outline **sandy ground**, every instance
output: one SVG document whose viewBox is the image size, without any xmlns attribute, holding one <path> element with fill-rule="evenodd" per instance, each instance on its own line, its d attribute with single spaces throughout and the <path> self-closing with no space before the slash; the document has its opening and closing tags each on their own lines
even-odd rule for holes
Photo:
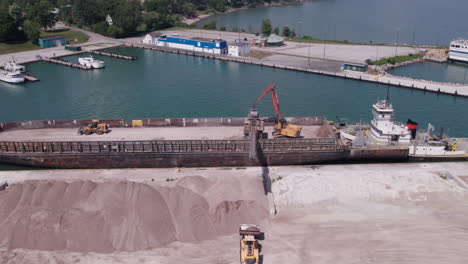
<svg viewBox="0 0 468 264">
<path fill-rule="evenodd" d="M 28 179 L 53 179 L 68 182 L 91 179 L 98 182 L 106 182 L 110 179 L 126 181 L 164 183 L 167 177 L 174 177 L 177 181 L 168 184 L 177 184 L 178 179 L 188 176 L 201 175 L 208 179 L 213 177 L 250 179 L 262 177 L 266 172 L 273 181 L 272 187 L 277 215 L 271 215 L 269 222 L 261 223 L 266 235 L 263 244 L 264 263 L 463 263 L 467 263 L 468 207 L 466 203 L 468 191 L 445 175 L 467 177 L 468 163 L 410 163 L 402 164 L 344 165 L 286 167 L 271 167 L 267 170 L 255 167 L 243 168 L 99 170 L 43 171 L 0 172 L 0 181 L 6 180 L 11 183 L 18 183 Z M 83 253 L 67 251 L 45 251 L 21 249 L 0 249 L 0 263 L 188 263 L 238 263 L 238 236 L 233 234 L 193 243 L 175 241 L 163 247 L 146 250 L 102 254 L 93 252 Z"/>
<path fill-rule="evenodd" d="M 38 141 L 92 141 L 115 140 L 193 140 L 197 139 L 212 140 L 230 139 L 231 140 L 240 140 L 244 138 L 243 127 L 161 127 L 159 128 L 109 128 L 112 130 L 109 133 L 101 135 L 94 134 L 90 135 L 77 135 L 77 129 L 60 128 L 21 130 L 13 130 L 0 133 L 0 141 L 27 141 L 31 142 Z M 318 126 L 304 126 L 301 135 L 307 138 L 317 137 L 317 133 L 320 127 Z M 273 131 L 273 127 L 265 127 L 265 132 L 268 132 L 270 139 Z"/>
</svg>

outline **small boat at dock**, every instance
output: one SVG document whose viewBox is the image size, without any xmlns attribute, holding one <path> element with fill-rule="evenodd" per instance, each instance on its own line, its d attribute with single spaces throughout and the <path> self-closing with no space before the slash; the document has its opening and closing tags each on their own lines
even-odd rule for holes
<svg viewBox="0 0 468 264">
<path fill-rule="evenodd" d="M 3 66 L 4 69 L 8 71 L 15 72 L 20 72 L 22 73 L 26 71 L 26 70 L 25 66 L 17 64 L 16 63 L 13 59 L 12 61 L 10 61 Z"/>
<path fill-rule="evenodd" d="M 94 59 L 92 56 L 87 56 L 89 57 L 82 57 L 78 58 L 78 60 L 79 64 L 90 68 L 97 69 L 104 68 L 105 64 L 104 61 Z"/>
<path fill-rule="evenodd" d="M 15 83 L 13 84 L 19 83 L 23 83 L 25 80 L 25 76 L 19 71 L 14 71 L 5 69 L 0 71 L 0 80 L 9 83 Z"/>
</svg>

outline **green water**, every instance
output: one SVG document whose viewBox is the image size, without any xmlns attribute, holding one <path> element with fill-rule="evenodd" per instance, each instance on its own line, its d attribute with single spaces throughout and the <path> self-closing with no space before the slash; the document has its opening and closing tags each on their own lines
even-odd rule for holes
<svg viewBox="0 0 468 264">
<path fill-rule="evenodd" d="M 124 48 L 112 51 L 137 56 L 138 60 L 132 61 L 96 56 L 106 62 L 106 68 L 101 70 L 85 71 L 42 62 L 26 65 L 33 76 L 40 78 L 41 82 L 16 85 L 0 84 L 0 121 L 6 121 L 46 119 L 97 118 L 140 118 L 246 116 L 250 105 L 266 86 L 272 83 L 276 83 L 282 110 L 285 116 L 303 116 L 324 115 L 333 120 L 336 116 L 347 117 L 354 121 L 369 121 L 371 105 L 378 99 L 385 97 L 387 86 L 324 76 L 214 60 L 139 49 Z M 391 88 L 392 99 L 397 111 L 397 117 L 402 121 L 409 117 L 424 124 L 430 121 L 436 125 L 450 128 L 453 134 L 460 136 L 468 135 L 468 99 L 458 98 L 405 89 Z M 273 115 L 270 99 L 265 99 L 259 106 L 262 115 Z M 77 56 L 70 56 L 67 60 L 75 61 Z"/>
<path fill-rule="evenodd" d="M 458 84 L 468 83 L 468 64 L 452 63 L 438 63 L 424 62 L 426 63 L 421 63 L 409 65 L 404 67 L 394 69 L 390 71 L 391 74 L 408 77 L 419 79 L 432 80 L 432 81 L 443 82 L 460 83 Z"/>
<path fill-rule="evenodd" d="M 271 19 L 273 27 L 288 26 L 295 29 L 298 36 L 307 35 L 322 39 L 341 40 L 363 43 L 410 43 L 438 45 L 447 45 L 453 38 L 468 38 L 468 32 L 465 21 L 468 8 L 468 0 L 447 0 L 443 1 L 437 0 L 316 0 L 284 6 L 264 7 L 217 15 L 201 21 L 197 25 L 203 25 L 215 19 L 219 28 L 224 26 L 228 29 L 236 28 L 243 29 L 249 32 L 259 32 L 262 19 Z"/>
<path fill-rule="evenodd" d="M 106 62 L 106 68 L 101 70 L 85 71 L 43 62 L 28 64 L 27 67 L 33 76 L 40 78 L 40 82 L 15 85 L 0 83 L 0 121 L 52 119 L 99 118 L 141 118 L 150 117 L 157 118 L 190 117 L 239 117 L 246 116 L 250 105 L 268 84 L 276 83 L 282 111 L 284 116 L 325 116 L 329 119 L 333 119 L 337 116 L 346 117 L 355 122 L 362 121 L 369 122 L 371 115 L 371 105 L 378 99 L 385 98 L 387 86 L 324 76 L 214 60 L 139 49 L 124 48 L 112 51 L 137 56 L 138 60 L 132 61 L 96 56 Z M 397 119 L 403 122 L 409 117 L 424 126 L 429 122 L 439 127 L 444 126 L 453 136 L 468 137 L 468 99 L 460 98 L 400 88 L 391 88 L 392 101 L 397 111 Z M 264 116 L 274 114 L 269 96 L 259 104 L 260 113 Z M 77 56 L 70 56 L 68 60 L 76 60 Z"/>
</svg>

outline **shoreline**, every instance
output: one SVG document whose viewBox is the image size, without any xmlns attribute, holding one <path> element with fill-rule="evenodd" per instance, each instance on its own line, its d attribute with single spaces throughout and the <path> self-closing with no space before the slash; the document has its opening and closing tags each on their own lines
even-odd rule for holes
<svg viewBox="0 0 468 264">
<path fill-rule="evenodd" d="M 284 2 L 282 1 L 274 3 L 260 5 L 260 6 L 251 7 L 245 6 L 237 8 L 232 8 L 227 10 L 223 12 L 213 12 L 205 14 L 199 14 L 197 17 L 193 18 L 185 18 L 180 22 L 190 25 L 194 25 L 202 20 L 206 19 L 214 15 L 221 14 L 226 14 L 239 11 L 250 9 L 265 7 L 282 6 L 299 3 L 302 3 L 306 1 L 302 0 L 294 0 L 296 1 L 288 2 Z"/>
</svg>

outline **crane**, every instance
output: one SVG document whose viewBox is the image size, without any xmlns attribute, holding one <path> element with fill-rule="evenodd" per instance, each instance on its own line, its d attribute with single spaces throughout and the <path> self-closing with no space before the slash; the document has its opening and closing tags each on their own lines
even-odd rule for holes
<svg viewBox="0 0 468 264">
<path fill-rule="evenodd" d="M 269 85 L 251 106 L 249 115 L 249 119 L 259 119 L 258 111 L 256 108 L 257 103 L 263 99 L 270 92 L 274 110 L 276 115 L 275 125 L 273 133 L 274 138 L 282 137 L 286 137 L 295 138 L 299 137 L 302 127 L 296 125 L 288 124 L 286 120 L 282 115 L 280 111 L 278 97 L 275 91 L 275 85 Z"/>
</svg>

